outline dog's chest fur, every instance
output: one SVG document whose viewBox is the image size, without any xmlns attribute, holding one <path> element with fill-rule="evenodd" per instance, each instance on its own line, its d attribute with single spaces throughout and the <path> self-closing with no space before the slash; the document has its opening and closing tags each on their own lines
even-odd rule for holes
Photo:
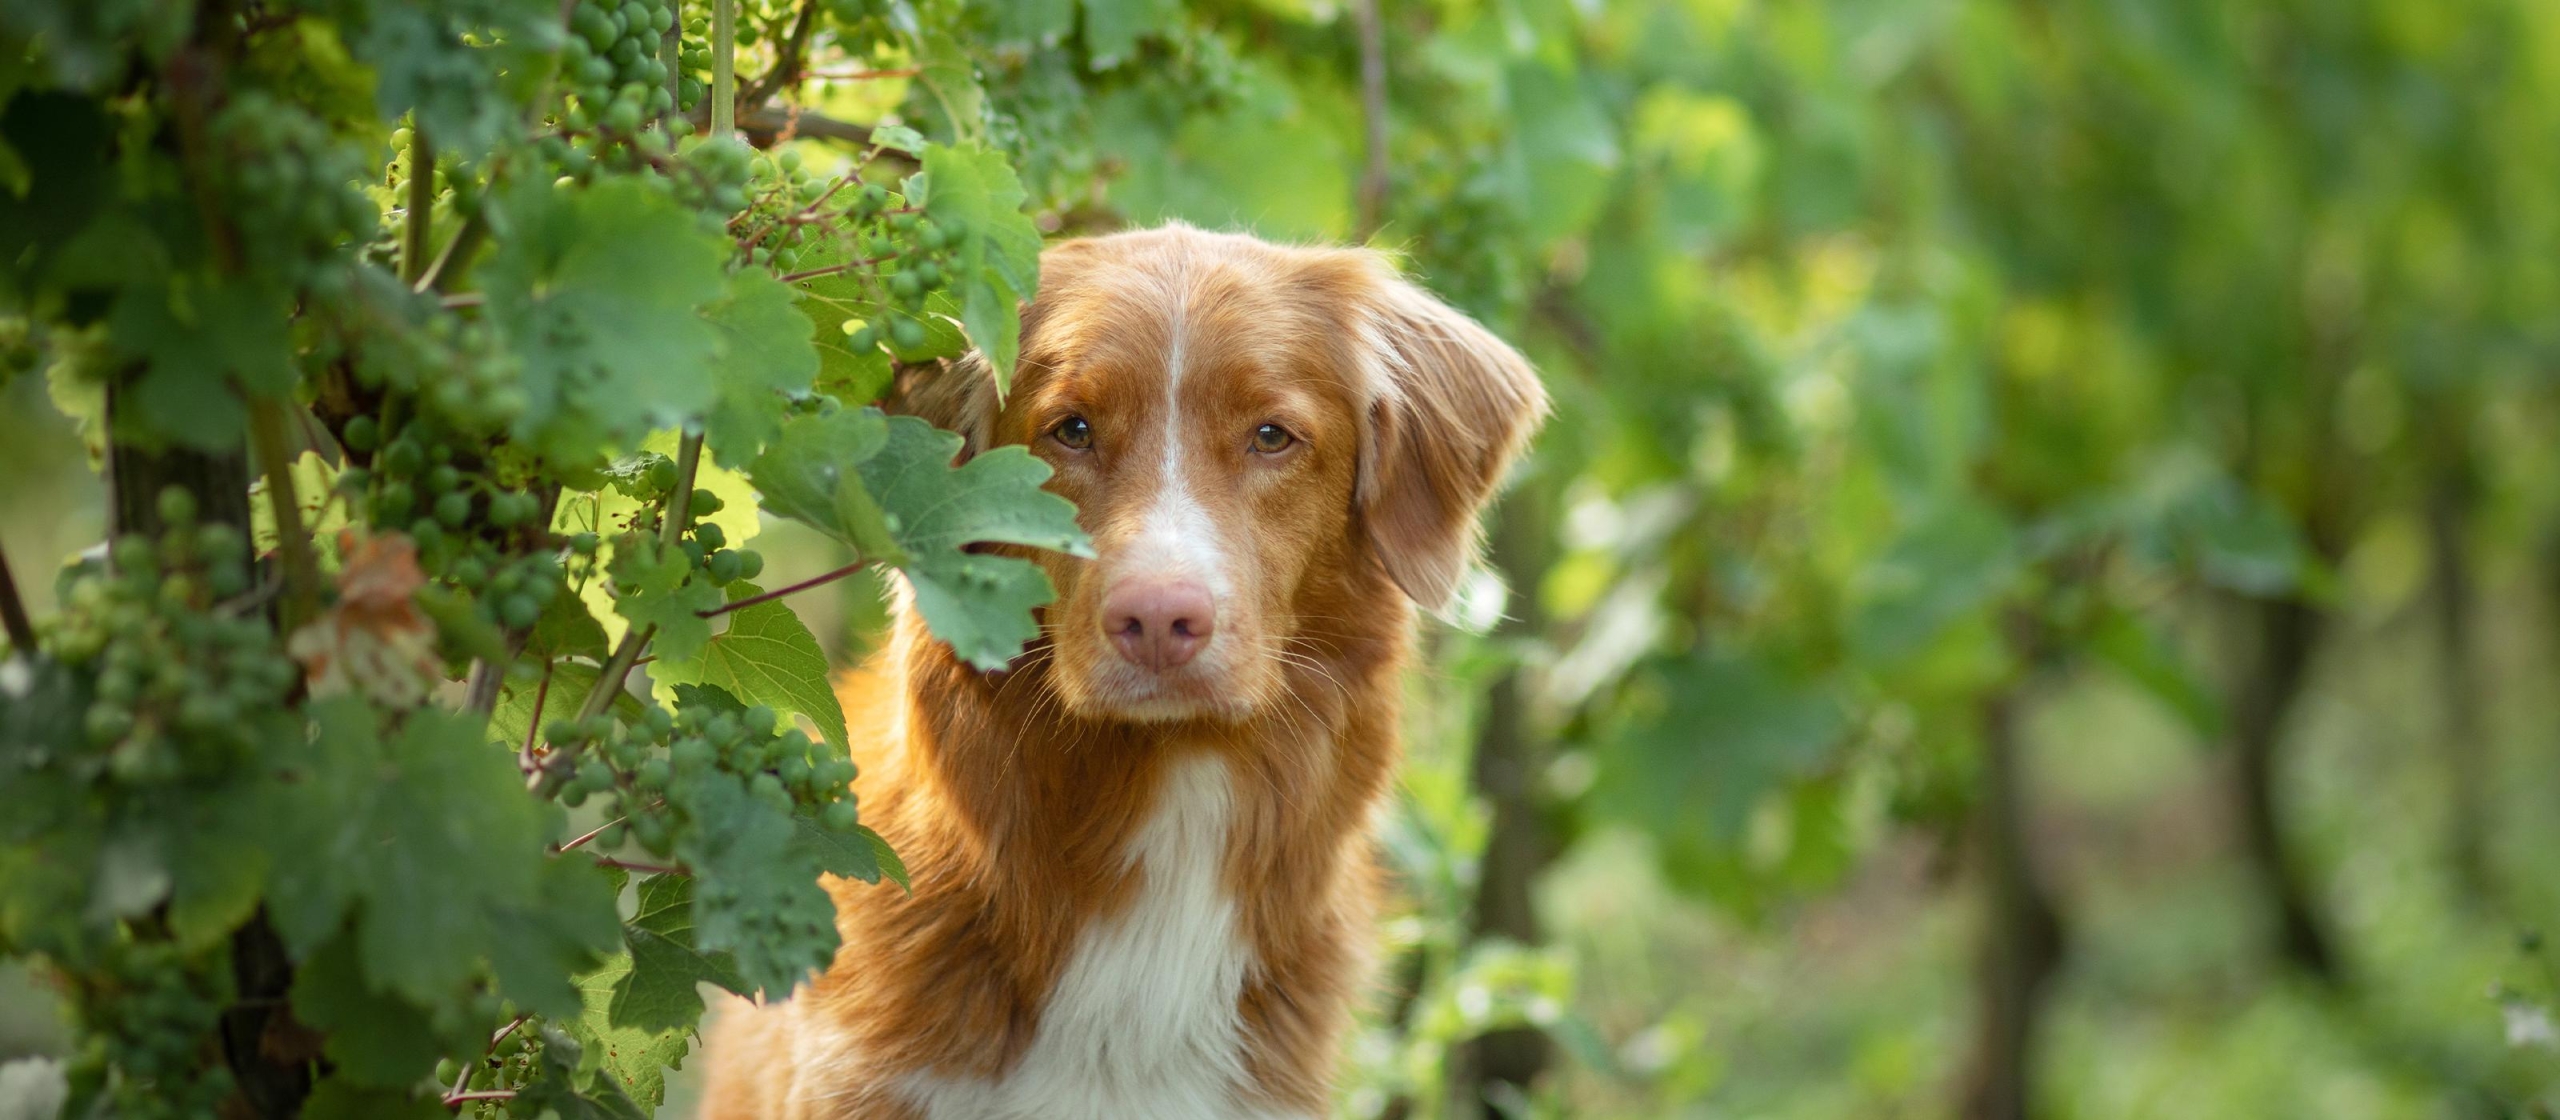
<svg viewBox="0 0 2560 1120">
<path fill-rule="evenodd" d="M 1031 1046 L 1008 1072 L 994 1080 L 912 1076 L 906 1086 L 910 1099 L 933 1120 L 990 1120 L 1038 1117 L 1062 1120 L 1220 1120 L 1277 1116 L 1239 1103 L 1238 1091 L 1246 1082 L 1238 998 L 1253 955 L 1238 930 L 1237 908 L 1224 875 L 1234 811 L 1232 775 L 1225 761 L 1203 753 L 1172 762 L 1152 809 L 1126 850 L 1137 885 L 1127 906 L 1096 918 L 1084 929 L 1043 1007 Z"/>
</svg>

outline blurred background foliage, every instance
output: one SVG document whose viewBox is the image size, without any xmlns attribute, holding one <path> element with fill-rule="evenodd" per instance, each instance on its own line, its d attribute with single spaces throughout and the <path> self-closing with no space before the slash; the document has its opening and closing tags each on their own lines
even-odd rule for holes
<svg viewBox="0 0 2560 1120">
<path fill-rule="evenodd" d="M 1356 1117 L 2549 1117 L 2560 1114 L 2559 958 L 2534 935 L 2560 912 L 2560 440 L 2560 7 L 2540 0 L 1140 0 L 1042 0 L 969 8 L 928 0 L 913 54 L 814 88 L 816 110 L 856 123 L 973 118 L 1010 154 L 1057 237 L 1176 219 L 1290 239 L 1370 240 L 1533 355 L 1560 409 L 1492 521 L 1488 565 L 1413 683 L 1411 766 L 1384 848 L 1403 888 L 1386 939 L 1387 984 L 1348 1062 L 1341 1111 Z M 21 377 L 0 414 L 0 536 L 24 571 L 99 538 L 101 499 L 74 429 Z M 802 604 L 839 658 L 858 658 L 881 623 L 875 585 Z M 57 1044 L 43 997 L 0 977 L 0 1058 Z M 759 542 L 782 582 L 842 563 L 817 536 L 774 521 Z"/>
</svg>

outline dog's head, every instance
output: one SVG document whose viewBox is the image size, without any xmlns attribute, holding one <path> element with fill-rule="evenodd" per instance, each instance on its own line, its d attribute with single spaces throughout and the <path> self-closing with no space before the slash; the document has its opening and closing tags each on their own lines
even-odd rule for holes
<svg viewBox="0 0 2560 1120">
<path fill-rule="evenodd" d="M 1024 313 L 1021 357 L 1013 391 L 1000 402 L 984 369 L 964 365 L 908 387 L 905 406 L 968 437 L 970 448 L 1022 443 L 1056 470 L 1049 488 L 1075 502 L 1099 558 L 1039 555 L 1060 595 L 1044 616 L 1056 690 L 1082 716 L 1145 721 L 1247 717 L 1286 702 L 1284 666 L 1316 653 L 1310 633 L 1341 632 L 1351 611 L 1405 618 L 1398 594 L 1435 609 L 1450 596 L 1476 550 L 1476 515 L 1547 408 L 1542 386 L 1517 351 L 1398 276 L 1380 256 L 1364 250 L 1290 247 L 1176 226 L 1058 244 L 1044 255 L 1039 298 Z"/>
</svg>

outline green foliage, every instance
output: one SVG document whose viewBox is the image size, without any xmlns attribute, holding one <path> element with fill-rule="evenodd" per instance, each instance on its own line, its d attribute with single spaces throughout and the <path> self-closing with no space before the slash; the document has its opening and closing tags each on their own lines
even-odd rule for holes
<svg viewBox="0 0 2560 1120">
<path fill-rule="evenodd" d="M 124 460 L 193 450 L 212 468 L 118 471 L 121 540 L 73 573 L 36 649 L 12 649 L 0 726 L 0 949 L 57 975 L 79 1021 L 69 1115 L 238 1113 L 234 1076 L 317 1081 L 306 1115 L 647 1116 L 694 1040 L 701 982 L 778 999 L 831 960 L 838 944 L 821 875 L 904 882 L 905 868 L 855 810 L 847 726 L 816 638 L 784 598 L 726 609 L 759 593 L 758 494 L 729 464 L 755 464 L 765 507 L 835 531 L 918 586 L 933 630 L 991 669 L 1021 652 L 1049 587 L 1028 559 L 964 553 L 980 543 L 1082 550 L 1072 511 L 1017 450 L 952 467 L 953 441 L 870 408 L 900 364 L 957 362 L 972 349 L 1009 376 L 1041 243 L 1009 150 L 991 145 L 973 61 L 991 31 L 951 4 L 889 18 L 865 5 L 742 6 L 739 86 L 806 103 L 810 70 L 901 52 L 929 57 L 933 81 L 865 110 L 872 145 L 707 135 L 687 116 L 715 84 L 706 4 L 462 2 L 273 9 L 22 5 L 0 14 L 0 46 L 22 62 L 0 86 L 0 274 L 16 368 L 44 362 Z M 213 1021 L 226 1007 L 306 1027 L 310 1052 L 214 1045 Z M 1123 23 L 1123 50 L 1157 28 Z"/>
</svg>

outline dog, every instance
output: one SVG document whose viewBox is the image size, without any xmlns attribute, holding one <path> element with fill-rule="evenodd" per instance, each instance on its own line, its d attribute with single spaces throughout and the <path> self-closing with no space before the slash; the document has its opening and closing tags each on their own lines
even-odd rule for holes
<svg viewBox="0 0 2560 1120">
<path fill-rule="evenodd" d="M 966 436 L 964 456 L 994 445 L 1023 444 L 1055 470 L 1047 487 L 1075 502 L 1097 559 L 1037 553 L 1057 592 L 1035 645 L 998 674 L 971 670 L 902 603 L 880 660 L 842 685 L 847 712 L 870 723 L 855 733 L 862 812 L 913 869 L 912 893 L 830 880 L 843 944 L 831 969 L 787 1002 L 725 1007 L 708 1040 L 705 1118 L 924 1120 L 1297 1120 L 1327 1113 L 1336 1052 L 1367 979 L 1378 878 L 1372 833 L 1399 755 L 1400 682 L 1419 608 L 1443 607 L 1475 558 L 1478 514 L 1548 410 L 1540 380 L 1518 352 L 1363 249 L 1295 247 L 1179 226 L 1062 242 L 1044 252 L 1039 297 L 1024 309 L 1018 380 L 1001 400 L 983 364 L 959 363 L 901 386 L 902 408 Z"/>
</svg>

